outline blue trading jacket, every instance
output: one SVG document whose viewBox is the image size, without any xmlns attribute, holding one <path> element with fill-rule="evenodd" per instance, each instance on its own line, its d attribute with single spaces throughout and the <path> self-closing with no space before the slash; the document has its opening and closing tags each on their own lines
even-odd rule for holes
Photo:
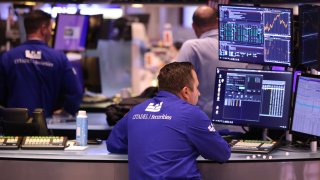
<svg viewBox="0 0 320 180">
<path fill-rule="evenodd" d="M 148 100 L 136 106 L 123 118 L 114 127 L 107 141 L 107 148 L 110 153 L 128 153 L 130 179 L 148 180 L 149 179 L 201 179 L 197 166 L 196 159 L 200 155 L 207 159 L 210 159 L 219 162 L 224 162 L 228 160 L 231 154 L 229 145 L 215 130 L 206 114 L 198 107 L 190 104 L 171 93 L 164 91 L 160 91 L 156 97 Z"/>
<path fill-rule="evenodd" d="M 68 112 L 74 115 L 79 108 L 82 98 L 83 91 L 81 85 L 64 53 L 56 51 L 49 47 L 43 42 L 35 40 L 30 40 L 15 48 L 10 51 L 3 54 L 0 60 L 0 104 L 1 104 L 7 107 L 17 107 L 28 108 L 30 113 L 36 108 L 44 108 L 46 112 L 46 116 L 52 115 L 53 111 L 63 107 Z"/>
</svg>

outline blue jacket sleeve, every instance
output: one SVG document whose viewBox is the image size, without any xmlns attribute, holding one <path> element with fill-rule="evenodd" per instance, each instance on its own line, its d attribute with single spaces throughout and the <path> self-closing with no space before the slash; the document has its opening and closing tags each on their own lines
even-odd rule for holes
<svg viewBox="0 0 320 180">
<path fill-rule="evenodd" d="M 215 131 L 214 127 L 209 119 L 205 114 L 205 113 L 201 111 L 197 112 L 194 111 L 191 116 L 192 116 L 191 120 L 187 124 L 187 132 L 186 132 L 189 139 L 198 151 L 202 157 L 219 162 L 225 162 L 230 158 L 231 154 L 231 150 L 229 144 L 221 137 L 217 131 Z"/>
<path fill-rule="evenodd" d="M 117 122 L 117 123 L 113 128 L 106 142 L 107 147 L 108 151 L 112 153 L 127 154 L 128 152 L 128 133 L 127 124 L 128 118 L 127 120 L 128 115 L 127 113 L 120 121 Z"/>
<path fill-rule="evenodd" d="M 62 81 L 62 90 L 63 104 L 64 110 L 65 110 L 69 113 L 74 115 L 79 110 L 83 95 L 83 90 L 79 79 L 76 75 L 76 73 L 71 66 L 71 65 L 67 58 L 65 56 L 65 68 L 63 73 L 64 73 Z"/>
</svg>

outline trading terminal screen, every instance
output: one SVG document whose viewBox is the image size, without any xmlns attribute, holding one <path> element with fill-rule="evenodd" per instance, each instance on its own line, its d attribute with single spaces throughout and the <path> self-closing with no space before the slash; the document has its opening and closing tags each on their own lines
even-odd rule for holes
<svg viewBox="0 0 320 180">
<path fill-rule="evenodd" d="M 320 136 L 320 115 L 319 117 L 320 111 L 320 81 L 319 77 L 315 77 L 299 76 L 298 83 L 296 90 L 296 96 L 294 104 L 294 108 L 292 124 L 292 131 L 316 136 Z"/>
<path fill-rule="evenodd" d="M 255 70 L 243 69 L 239 69 L 217 68 L 213 103 L 212 122 L 233 125 L 268 128 L 275 129 L 288 129 L 289 122 L 290 106 L 292 87 L 292 77 L 293 79 L 292 72 Z"/>
<path fill-rule="evenodd" d="M 277 8 L 255 7 L 220 5 L 219 8 L 219 56 L 220 60 L 254 63 L 255 64 L 272 65 L 289 66 L 291 65 L 292 51 L 292 9 L 286 8 Z"/>
<path fill-rule="evenodd" d="M 84 51 L 86 47 L 86 42 L 87 34 L 89 23 L 89 16 L 74 14 L 58 14 L 56 21 L 56 25 L 54 41 L 54 49 L 58 50 L 69 51 Z"/>
<path fill-rule="evenodd" d="M 320 6 L 312 5 L 300 5 L 299 8 L 299 35 L 300 41 L 299 39 L 300 55 L 300 63 L 304 65 L 310 66 L 319 64 L 320 58 L 320 54 L 319 50 L 320 46 Z"/>
</svg>

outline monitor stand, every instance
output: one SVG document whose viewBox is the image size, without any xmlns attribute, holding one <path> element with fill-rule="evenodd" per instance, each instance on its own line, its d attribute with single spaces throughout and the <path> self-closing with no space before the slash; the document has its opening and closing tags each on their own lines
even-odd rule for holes
<svg viewBox="0 0 320 180">
<path fill-rule="evenodd" d="M 265 141 L 270 139 L 268 136 L 268 129 L 266 128 L 264 128 L 262 132 L 262 140 L 264 140 Z"/>
<path fill-rule="evenodd" d="M 262 140 L 267 141 L 274 141 L 273 137 L 274 139 L 274 137 L 271 136 L 271 137 L 268 136 L 269 132 L 267 128 L 263 128 L 262 133 Z M 280 138 L 281 139 L 277 139 L 277 141 L 282 139 Z M 286 134 L 287 136 L 287 131 Z"/>
<path fill-rule="evenodd" d="M 312 138 L 310 142 L 310 148 L 311 152 L 317 152 L 317 139 L 316 138 Z"/>
<path fill-rule="evenodd" d="M 283 145 L 289 147 L 293 146 L 292 142 L 293 140 L 293 136 L 288 129 L 287 131 L 286 129 L 285 134 L 285 142 L 283 142 Z"/>
<path fill-rule="evenodd" d="M 286 132 L 286 141 L 288 142 L 292 142 L 292 135 L 288 129 Z"/>
</svg>

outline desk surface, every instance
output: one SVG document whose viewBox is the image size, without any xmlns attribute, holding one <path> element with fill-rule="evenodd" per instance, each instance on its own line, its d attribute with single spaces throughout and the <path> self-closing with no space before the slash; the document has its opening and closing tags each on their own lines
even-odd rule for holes
<svg viewBox="0 0 320 180">
<path fill-rule="evenodd" d="M 91 130 L 111 130 L 111 128 L 108 124 L 106 120 L 106 115 L 103 113 L 88 113 L 88 129 Z M 57 130 L 75 130 L 76 128 L 76 123 L 75 119 L 68 119 L 68 120 L 56 118 L 47 118 L 47 123 L 48 129 Z"/>
<path fill-rule="evenodd" d="M 86 150 L 80 151 L 49 150 L 0 150 L 0 158 L 27 159 L 50 160 L 54 160 L 91 161 L 128 161 L 128 155 L 114 154 L 107 152 L 105 141 L 101 145 L 90 145 Z M 286 150 L 273 150 L 270 154 L 266 155 L 252 154 L 232 153 L 230 160 L 227 162 L 239 162 L 246 161 L 244 162 L 261 161 L 286 161 L 309 160 L 320 160 L 320 151 L 315 152 L 311 152 L 308 150 L 299 150 L 287 148 Z M 198 161 L 202 162 L 209 161 L 202 157 L 198 157 Z"/>
<path fill-rule="evenodd" d="M 101 145 L 95 145 L 89 146 L 88 150 L 75 152 L 55 151 L 42 151 L 24 150 L 4 151 L 0 151 L 0 158 L 5 156 L 10 157 L 33 157 L 37 158 L 68 159 L 91 160 L 127 160 L 127 155 L 123 155 L 111 154 L 105 149 L 105 144 Z M 285 147 L 283 148 L 274 150 L 271 154 L 265 155 L 253 154 L 237 153 L 233 153 L 229 161 L 271 161 L 292 160 L 315 159 L 320 159 L 320 151 L 315 153 L 308 150 L 297 149 L 289 147 Z M 111 130 L 112 128 L 107 124 L 106 119 L 106 115 L 102 113 L 88 113 L 88 123 L 89 121 L 88 130 Z M 57 119 L 47 118 L 47 124 L 49 129 L 56 130 L 76 130 L 76 121 L 68 122 Z M 208 161 L 203 158 L 199 156 L 198 161 Z"/>
<path fill-rule="evenodd" d="M 80 180 L 95 179 L 100 180 L 104 179 L 125 180 L 129 179 L 128 166 L 128 155 L 111 154 L 107 151 L 105 143 L 98 145 L 92 145 L 87 149 L 83 151 L 44 150 L 0 150 L 0 157 L 1 179 L 8 179 L 22 180 L 29 179 L 64 180 L 75 179 Z M 303 151 L 299 152 L 295 151 L 288 153 L 290 149 L 288 151 L 278 150 L 274 151 L 263 159 L 263 156 L 252 158 L 254 154 L 245 154 L 233 153 L 230 159 L 227 163 L 221 164 L 199 157 L 198 159 L 198 167 L 203 179 L 217 179 L 221 180 L 240 179 L 278 180 L 301 179 L 320 179 L 320 151 L 313 153 L 309 151 Z"/>
</svg>

